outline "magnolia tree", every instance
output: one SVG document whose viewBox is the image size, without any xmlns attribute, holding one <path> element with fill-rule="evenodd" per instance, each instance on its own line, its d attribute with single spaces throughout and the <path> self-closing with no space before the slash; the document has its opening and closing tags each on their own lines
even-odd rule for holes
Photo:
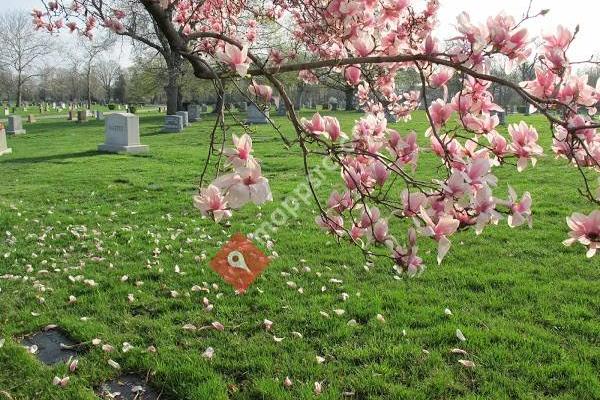
<svg viewBox="0 0 600 400">
<path fill-rule="evenodd" d="M 457 16 L 456 32 L 444 40 L 436 33 L 438 1 L 376 0 L 139 0 L 172 49 L 192 65 L 196 78 L 213 81 L 216 93 L 221 96 L 224 81 L 234 82 L 251 100 L 284 102 L 295 133 L 293 140 L 278 132 L 287 145 L 295 146 L 305 159 L 304 168 L 311 189 L 309 154 L 330 158 L 339 168 L 344 190 L 332 193 L 326 203 L 312 190 L 320 214 L 316 222 L 330 233 L 359 245 L 367 256 L 385 256 L 394 260 L 397 270 L 413 275 L 423 271 L 423 261 L 417 254 L 417 238 L 426 237 L 437 242 L 437 262 L 441 262 L 451 246 L 451 237 L 455 232 L 472 228 L 476 234 L 505 217 L 511 227 L 532 224 L 531 197 L 528 192 L 517 194 L 508 184 L 508 195 L 499 188 L 493 172 L 497 167 L 515 168 L 520 172 L 534 166 L 544 150 L 538 143 L 538 131 L 524 121 L 508 126 L 508 138 L 497 131 L 499 107 L 489 90 L 492 83 L 512 89 L 550 122 L 553 143 L 551 151 L 581 171 L 583 196 L 600 205 L 600 192 L 592 175 L 600 166 L 600 137 L 594 117 L 600 96 L 599 87 L 588 86 L 587 77 L 576 75 L 567 54 L 577 32 L 561 26 L 540 38 L 530 36 L 526 26 L 529 19 L 542 17 L 547 11 L 531 12 L 531 6 L 519 20 L 504 14 L 492 16 L 482 23 L 474 22 L 465 11 Z M 248 203 L 261 204 L 272 199 L 269 185 L 253 152 L 251 136 L 236 125 L 238 135 L 226 136 L 225 109 L 220 104 L 198 195 L 193 198 L 201 213 L 219 222 L 232 217 L 232 212 Z M 297 71 L 298 78 L 309 84 L 328 71 L 340 74 L 357 90 L 357 101 L 365 113 L 348 132 L 343 133 L 336 117 L 316 114 L 309 120 L 299 119 L 279 75 Z M 126 30 L 126 16 L 119 1 L 76 0 L 72 2 L 46 1 L 45 9 L 33 11 L 35 27 L 53 32 L 64 27 L 87 37 L 100 27 L 119 32 Z M 588 215 L 577 213 L 566 219 L 571 231 L 566 246 L 578 242 L 586 247 L 589 258 L 600 248 L 600 209 Z M 535 64 L 535 80 L 515 84 L 491 73 L 492 62 L 498 60 L 512 69 L 526 62 Z M 421 132 L 397 131 L 387 126 L 386 113 L 406 122 L 420 106 L 425 109 L 429 127 Z M 395 85 L 397 75 L 408 72 L 417 73 L 420 87 L 402 93 Z M 439 158 L 439 167 L 433 171 L 420 168 L 419 153 L 429 151 Z M 289 38 L 287 46 L 270 42 L 268 36 L 275 26 Z M 216 160 L 216 176 L 210 183 L 204 180 L 210 160 Z M 452 94 L 446 88 L 452 77 L 460 82 L 460 90 Z M 429 144 L 420 148 L 416 137 L 424 134 Z M 408 232 L 402 237 L 391 236 L 390 231 Z M 436 172 L 437 179 L 425 178 Z"/>
</svg>

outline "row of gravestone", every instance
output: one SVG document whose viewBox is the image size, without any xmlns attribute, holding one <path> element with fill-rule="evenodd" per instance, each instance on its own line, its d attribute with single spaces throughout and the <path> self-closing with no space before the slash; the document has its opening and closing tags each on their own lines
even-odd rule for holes
<svg viewBox="0 0 600 400">
<path fill-rule="evenodd" d="M 105 118 L 101 112 L 96 111 L 96 119 L 105 119 L 105 142 L 98 147 L 98 151 L 117 153 L 121 152 L 132 153 L 144 153 L 149 151 L 149 146 L 140 144 L 139 117 L 133 114 L 125 113 L 108 113 Z M 201 106 L 195 105 L 190 105 L 187 111 L 181 111 L 174 115 L 166 115 L 163 131 L 168 132 L 180 132 L 192 122 L 200 121 Z M 6 132 L 10 135 L 18 135 L 27 133 L 22 127 L 22 121 L 20 115 L 8 116 L 8 130 L 0 129 L 0 155 L 11 153 L 13 151 L 7 147 Z M 247 108 L 247 118 L 245 122 L 251 124 L 268 124 L 269 114 L 269 109 L 260 109 L 252 102 Z M 77 114 L 79 123 L 87 121 L 88 111 L 79 111 Z M 279 108 L 285 115 L 285 107 L 282 102 Z M 69 119 L 73 120 L 73 115 L 70 111 Z"/>
<path fill-rule="evenodd" d="M 24 130 L 22 124 L 22 120 L 20 116 L 8 116 L 8 125 L 7 130 L 4 129 L 4 125 L 0 124 L 0 156 L 3 155 L 12 153 L 12 149 L 7 147 L 7 142 L 6 135 L 21 135 L 26 133 L 26 130 Z"/>
</svg>

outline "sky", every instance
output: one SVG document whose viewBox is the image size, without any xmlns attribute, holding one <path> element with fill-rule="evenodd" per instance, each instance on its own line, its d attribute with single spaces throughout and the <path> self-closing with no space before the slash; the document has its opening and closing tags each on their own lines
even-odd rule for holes
<svg viewBox="0 0 600 400">
<path fill-rule="evenodd" d="M 568 53 L 572 61 L 586 60 L 593 55 L 600 55 L 600 0 L 533 0 L 532 10 L 533 14 L 542 9 L 550 9 L 549 13 L 545 16 L 528 21 L 526 25 L 531 35 L 538 35 L 542 32 L 553 31 L 557 25 L 561 24 L 573 30 L 579 23 L 580 31 L 576 40 Z M 439 16 L 440 24 L 438 38 L 449 37 L 455 32 L 453 26 L 460 11 L 468 11 L 473 22 L 484 22 L 487 17 L 503 11 L 518 18 L 526 12 L 530 0 L 439 0 L 441 5 Z M 0 10 L 19 9 L 29 10 L 40 5 L 40 0 L 0 0 Z M 130 63 L 128 55 L 129 51 L 128 47 L 119 47 L 116 56 L 124 66 Z"/>
</svg>

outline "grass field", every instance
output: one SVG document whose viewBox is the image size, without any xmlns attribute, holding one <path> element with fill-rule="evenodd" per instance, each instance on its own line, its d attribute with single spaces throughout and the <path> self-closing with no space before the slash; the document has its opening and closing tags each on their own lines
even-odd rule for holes
<svg viewBox="0 0 600 400">
<path fill-rule="evenodd" d="M 161 134 L 162 116 L 145 114 L 141 119 L 142 142 L 150 146 L 149 156 L 98 154 L 95 147 L 104 140 L 101 121 L 80 125 L 60 120 L 44 120 L 26 127 L 27 135 L 8 138 L 14 154 L 0 157 L 0 275 L 11 274 L 22 278 L 0 280 L 0 338 L 7 339 L 0 351 L 0 399 L 95 399 L 94 387 L 120 373 L 107 364 L 110 358 L 120 363 L 122 370 L 141 373 L 169 399 L 312 399 L 316 380 L 322 383 L 321 399 L 600 399 L 600 258 L 586 259 L 583 247 L 562 247 L 568 231 L 564 218 L 573 211 L 593 209 L 577 194 L 578 172 L 549 154 L 534 168 L 519 174 L 513 166 L 496 170 L 502 194 L 509 180 L 519 193 L 529 189 L 534 201 L 534 229 L 509 229 L 505 221 L 477 236 L 471 231 L 453 235 L 451 251 L 441 266 L 436 266 L 434 243 L 421 238 L 420 249 L 428 268 L 421 278 L 395 280 L 390 263 L 383 262 L 366 271 L 359 251 L 348 244 L 338 244 L 314 225 L 314 208 L 307 207 L 272 235 L 278 256 L 244 296 L 239 296 L 208 267 L 208 261 L 233 232 L 251 232 L 304 180 L 297 148 L 286 151 L 272 129 L 261 125 L 254 136 L 255 151 L 272 186 L 275 201 L 261 209 L 251 206 L 235 214 L 229 229 L 202 219 L 190 202 L 206 151 L 211 121 L 198 122 L 181 134 Z M 47 368 L 19 344 L 20 337 L 56 323 L 78 341 L 89 342 L 96 337 L 116 348 L 112 354 L 90 345 L 66 388 L 51 385 L 52 377 L 67 374 L 65 364 Z M 411 123 L 395 125 L 402 133 L 415 128 L 423 140 L 424 116 L 419 113 Z M 546 152 L 549 148 L 547 125 L 540 117 L 527 117 L 539 129 Z M 226 329 L 185 331 L 182 325 L 204 326 L 219 320 Z M 338 116 L 347 132 L 359 114 L 339 112 Z M 424 154 L 420 168 L 425 171 L 435 166 L 431 155 Z M 95 280 L 97 288 L 67 278 L 79 275 Z M 457 363 L 460 357 L 473 361 L 476 367 L 468 369 Z M 215 305 L 213 312 L 203 310 L 204 295 Z M 201 357 L 208 346 L 216 350 L 211 361 Z M 264 318 L 274 321 L 270 334 L 261 327 Z M 469 352 L 465 357 L 452 354 L 449 350 L 459 347 Z M 193 285 L 207 286 L 211 293 L 191 291 Z M 281 384 L 287 375 L 294 383 L 288 390 Z M 122 353 L 122 342 L 130 342 L 134 349 Z M 456 328 L 464 333 L 467 342 L 457 340 Z M 291 127 L 280 117 L 283 130 L 291 134 Z M 294 281 L 304 294 L 288 286 L 287 281 Z M 77 296 L 77 303 L 68 304 L 69 295 Z M 149 345 L 156 346 L 157 353 L 145 352 Z M 331 184 L 340 182 L 335 173 L 331 174 Z M 385 316 L 385 324 L 376 320 L 376 314 Z M 345 309 L 341 317 L 332 310 Z M 331 189 L 323 185 L 323 197 Z"/>
</svg>

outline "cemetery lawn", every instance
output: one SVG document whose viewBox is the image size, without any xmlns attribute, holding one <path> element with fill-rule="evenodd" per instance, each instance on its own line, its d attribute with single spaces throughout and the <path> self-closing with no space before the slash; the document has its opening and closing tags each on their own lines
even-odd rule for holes
<svg viewBox="0 0 600 400">
<path fill-rule="evenodd" d="M 109 358 L 119 363 L 122 371 L 145 375 L 166 399 L 312 399 L 316 380 L 322 383 L 321 399 L 542 399 L 600 399 L 600 258 L 586 259 L 584 247 L 565 248 L 561 243 L 567 236 L 566 215 L 593 209 L 576 191 L 580 183 L 577 171 L 549 154 L 519 175 L 513 165 L 495 170 L 500 182 L 496 194 L 504 196 L 508 178 L 519 194 L 529 189 L 534 201 L 534 228 L 509 229 L 505 220 L 477 236 L 471 230 L 452 236 L 452 249 L 440 267 L 436 265 L 434 243 L 420 238 L 419 247 L 428 269 L 420 278 L 395 280 L 389 262 L 383 261 L 367 271 L 359 251 L 324 234 L 314 225 L 315 207 L 302 205 L 298 215 L 272 235 L 278 256 L 245 295 L 239 296 L 208 267 L 208 261 L 233 232 L 253 232 L 304 179 L 298 147 L 286 150 L 271 127 L 258 126 L 254 135 L 255 151 L 272 186 L 275 202 L 262 208 L 248 207 L 235 214 L 227 229 L 200 218 L 191 201 L 206 152 L 212 120 L 195 123 L 180 134 L 161 134 L 163 115 L 142 114 L 141 121 L 142 144 L 150 145 L 150 154 L 141 156 L 99 154 L 95 147 L 104 140 L 102 122 L 93 121 L 83 126 L 62 120 L 41 120 L 35 124 L 24 124 L 27 135 L 7 138 L 13 154 L 0 157 L 0 275 L 13 274 L 21 279 L 0 279 L 0 338 L 6 339 L 0 350 L 0 399 L 95 399 L 94 389 L 120 372 L 108 365 Z M 68 374 L 66 365 L 45 366 L 19 344 L 22 337 L 56 323 L 77 341 L 87 343 L 67 387 L 52 386 L 52 377 Z M 414 128 L 423 141 L 424 114 L 417 114 L 411 123 L 394 125 L 403 134 Z M 547 154 L 550 142 L 546 121 L 536 116 L 526 119 L 538 127 Z M 346 133 L 360 114 L 338 112 Z M 226 329 L 183 330 L 183 325 L 205 326 L 219 320 Z M 89 343 L 96 337 L 116 348 L 111 354 Z M 419 169 L 432 171 L 437 164 L 426 152 Z M 79 275 L 97 282 L 96 288 L 68 280 Z M 292 135 L 291 127 L 284 118 L 276 118 L 284 133 Z M 203 296 L 215 305 L 212 313 L 203 310 Z M 208 346 L 215 349 L 211 361 L 201 356 Z M 475 368 L 463 368 L 458 359 L 473 360 Z M 270 333 L 262 327 L 263 319 L 274 321 Z M 210 293 L 191 290 L 194 285 L 208 286 Z M 319 189 L 324 199 L 330 190 L 329 182 Z M 331 185 L 340 183 L 336 173 L 329 173 Z M 457 328 L 467 337 L 465 343 L 456 339 Z M 294 383 L 288 390 L 282 383 L 287 375 Z M 465 349 L 466 355 L 451 354 L 453 348 Z M 123 353 L 124 341 L 135 347 Z M 346 310 L 339 317 L 333 309 Z M 70 294 L 78 300 L 69 305 Z M 155 345 L 156 353 L 145 351 Z"/>
</svg>

